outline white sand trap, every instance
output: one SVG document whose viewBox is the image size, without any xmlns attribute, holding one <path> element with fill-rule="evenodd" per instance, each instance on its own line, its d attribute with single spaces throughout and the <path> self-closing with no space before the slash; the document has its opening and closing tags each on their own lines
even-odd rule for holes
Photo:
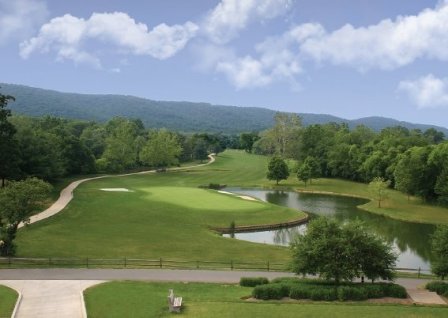
<svg viewBox="0 0 448 318">
<path fill-rule="evenodd" d="M 218 190 L 218 193 L 226 194 L 230 195 L 234 195 L 235 194 L 226 191 Z"/>
<path fill-rule="evenodd" d="M 126 188 L 103 188 L 99 190 L 105 191 L 112 192 L 133 192 L 133 191 Z"/>
<path fill-rule="evenodd" d="M 244 199 L 245 200 L 256 201 L 258 200 L 254 198 L 249 196 L 237 196 L 240 198 Z"/>
</svg>

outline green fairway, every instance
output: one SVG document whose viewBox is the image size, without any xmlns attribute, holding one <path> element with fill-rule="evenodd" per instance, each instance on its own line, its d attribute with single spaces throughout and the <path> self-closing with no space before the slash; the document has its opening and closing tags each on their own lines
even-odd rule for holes
<svg viewBox="0 0 448 318">
<path fill-rule="evenodd" d="M 125 281 L 127 282 L 113 282 L 102 284 L 85 290 L 85 297 L 88 316 L 93 318 L 98 317 L 131 317 L 135 318 L 144 317 L 169 317 L 167 301 L 168 289 L 174 289 L 175 294 L 183 297 L 182 317 L 208 318 L 237 317 L 333 317 L 339 318 L 363 317 L 446 317 L 447 308 L 394 305 L 375 305 L 364 302 L 355 303 L 343 303 L 291 302 L 287 303 L 275 302 L 249 302 L 240 298 L 251 295 L 252 288 L 230 285 L 195 283 L 150 283 Z"/>
<path fill-rule="evenodd" d="M 209 230 L 209 226 L 228 227 L 233 220 L 237 225 L 269 224 L 294 220 L 305 216 L 305 214 L 291 209 L 257 201 L 251 201 L 212 190 L 197 188 L 201 184 L 216 183 L 232 185 L 243 183 L 256 185 L 263 182 L 266 158 L 261 156 L 247 155 L 242 152 L 230 151 L 220 156 L 215 164 L 181 171 L 101 179 L 84 183 L 75 191 L 75 198 L 64 211 L 53 217 L 31 225 L 19 231 L 17 242 L 19 255 L 36 257 L 145 258 L 152 259 L 165 258 L 178 260 L 243 261 L 277 262 L 286 263 L 289 259 L 289 252 L 287 248 L 240 241 L 228 238 L 224 238 Z M 104 192 L 101 188 L 127 188 L 133 192 Z"/>
<path fill-rule="evenodd" d="M 18 295 L 16 291 L 12 290 L 12 289 L 2 285 L 0 285 L 0 318 L 7 318 L 11 317 Z"/>
</svg>

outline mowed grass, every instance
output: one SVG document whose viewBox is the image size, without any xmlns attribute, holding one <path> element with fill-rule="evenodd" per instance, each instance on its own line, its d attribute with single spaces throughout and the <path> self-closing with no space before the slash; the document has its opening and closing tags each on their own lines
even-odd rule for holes
<svg viewBox="0 0 448 318">
<path fill-rule="evenodd" d="M 447 309 L 438 307 L 429 307 L 394 305 L 377 305 L 361 302 L 354 304 L 341 303 L 295 302 L 283 303 L 278 301 L 264 302 L 249 302 L 240 298 L 251 295 L 252 288 L 233 285 L 194 283 L 154 283 L 125 281 L 106 283 L 89 288 L 84 292 L 88 316 L 92 318 L 108 317 L 112 318 L 117 317 L 173 317 L 168 311 L 167 297 L 169 289 L 174 289 L 175 295 L 183 297 L 182 317 L 206 318 L 212 317 L 217 318 L 250 317 L 265 318 L 276 317 L 339 317 L 343 318 L 356 317 L 446 317 Z"/>
<path fill-rule="evenodd" d="M 289 261 L 290 254 L 287 248 L 247 242 L 222 237 L 211 231 L 209 227 L 228 227 L 233 220 L 237 225 L 268 224 L 293 220 L 306 216 L 302 212 L 262 202 L 248 201 L 235 196 L 218 193 L 218 191 L 198 188 L 201 184 L 216 183 L 238 185 L 240 179 L 249 182 L 263 182 L 267 158 L 261 156 L 247 155 L 242 152 L 226 152 L 212 165 L 181 171 L 101 179 L 84 183 L 75 192 L 75 196 L 67 208 L 55 216 L 24 228 L 19 231 L 17 239 L 19 256 L 36 257 L 121 258 L 132 258 L 188 260 L 269 262 L 285 263 Z M 104 192 L 100 188 L 128 188 L 134 192 Z"/>
<path fill-rule="evenodd" d="M 17 292 L 10 288 L 2 285 L 0 285 L 0 318 L 7 318 L 11 317 L 18 296 Z"/>
</svg>

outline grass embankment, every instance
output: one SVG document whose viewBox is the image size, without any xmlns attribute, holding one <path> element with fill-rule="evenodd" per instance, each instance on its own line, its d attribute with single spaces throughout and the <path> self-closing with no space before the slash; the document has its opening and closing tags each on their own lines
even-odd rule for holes
<svg viewBox="0 0 448 318">
<path fill-rule="evenodd" d="M 0 318 L 7 318 L 11 317 L 18 296 L 17 292 L 12 289 L 5 286 L 0 285 Z"/>
<path fill-rule="evenodd" d="M 251 243 L 228 238 L 224 238 L 209 230 L 209 226 L 228 227 L 233 220 L 237 225 L 266 224 L 290 221 L 305 216 L 305 214 L 291 209 L 262 202 L 249 201 L 231 195 L 221 194 L 214 190 L 198 189 L 199 185 L 212 183 L 251 186 L 265 182 L 264 176 L 268 158 L 235 151 L 230 151 L 221 155 L 213 165 L 173 172 L 108 178 L 83 183 L 75 192 L 75 197 L 65 210 L 53 217 L 31 225 L 19 231 L 17 240 L 19 256 L 38 257 L 142 258 L 153 259 L 163 258 L 180 260 L 255 261 L 287 262 L 290 258 L 288 248 Z M 134 192 L 103 192 L 100 188 L 128 188 Z"/>
<path fill-rule="evenodd" d="M 109 282 L 85 290 L 85 297 L 88 316 L 93 318 L 98 317 L 107 317 L 111 318 L 118 317 L 169 317 L 167 301 L 168 289 L 174 289 L 175 294 L 183 297 L 182 317 L 208 318 L 239 317 L 331 317 L 339 318 L 364 317 L 446 317 L 446 308 L 395 305 L 391 304 L 385 305 L 370 304 L 366 302 L 353 303 L 349 306 L 345 303 L 299 302 L 293 301 L 288 303 L 276 301 L 249 302 L 240 298 L 251 295 L 252 288 L 233 285 L 195 283 L 156 283 L 134 282 Z"/>
</svg>

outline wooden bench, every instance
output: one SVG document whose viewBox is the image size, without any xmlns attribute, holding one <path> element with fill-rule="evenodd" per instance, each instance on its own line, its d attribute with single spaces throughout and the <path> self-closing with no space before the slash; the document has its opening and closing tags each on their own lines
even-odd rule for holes
<svg viewBox="0 0 448 318">
<path fill-rule="evenodd" d="M 172 289 L 169 290 L 168 302 L 169 308 L 169 312 L 175 312 L 179 313 L 181 309 L 182 303 L 182 297 L 175 297 Z"/>
</svg>

